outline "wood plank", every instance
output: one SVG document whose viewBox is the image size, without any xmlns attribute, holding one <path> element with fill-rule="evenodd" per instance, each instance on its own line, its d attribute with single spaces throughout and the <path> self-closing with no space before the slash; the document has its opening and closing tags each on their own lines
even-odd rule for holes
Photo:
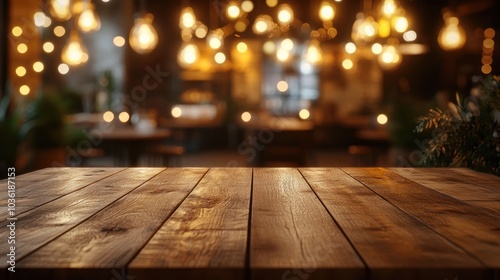
<svg viewBox="0 0 500 280">
<path fill-rule="evenodd" d="M 130 168 L 99 181 L 90 185 L 18 216 L 16 224 L 16 234 L 22 241 L 21 245 L 16 248 L 17 261 L 90 217 L 124 195 L 136 188 L 163 170 L 163 168 Z M 5 252 L 6 248 L 2 247 L 0 252 L 1 256 L 0 260 L 1 262 L 0 267 L 6 267 L 6 256 Z M 53 189 L 57 190 L 61 187 L 54 184 L 53 188 L 49 187 L 45 191 L 50 193 Z M 0 232 L 0 240 L 6 240 L 6 231 Z M 6 228 L 7 222 L 1 222 L 0 227 Z"/>
<path fill-rule="evenodd" d="M 302 277 L 316 279 L 365 279 L 365 266 L 340 229 L 300 174 L 297 169 L 282 168 L 254 169 L 252 213 L 251 220 L 250 265 L 252 279 L 306 279 Z"/>
<path fill-rule="evenodd" d="M 143 279 L 160 279 L 182 277 L 189 279 L 196 277 L 206 279 L 244 279 L 246 250 L 252 175 L 252 170 L 248 168 L 212 168 L 193 191 L 135 258 L 129 266 L 130 274 Z"/>
<path fill-rule="evenodd" d="M 457 277 L 461 279 L 483 279 L 493 273 L 487 270 L 485 266 L 469 255 L 463 250 L 436 233 L 418 220 L 405 213 L 339 169 L 325 168 L 315 168 L 313 169 L 300 169 L 300 171 L 337 222 L 370 269 L 370 279 L 409 279 L 413 275 L 418 275 L 423 279 L 453 279 Z"/>
<path fill-rule="evenodd" d="M 19 215 L 62 196 L 82 188 L 90 184 L 116 173 L 124 170 L 124 168 L 48 168 L 17 176 L 15 180 L 16 188 L 16 215 Z M 7 205 L 7 192 L 0 193 L 0 205 Z M 7 210 L 0 213 L 0 220 L 5 220 L 8 216 Z"/>
<path fill-rule="evenodd" d="M 463 248 L 483 263 L 493 268 L 500 268 L 500 219 L 496 216 L 488 214 L 483 210 L 439 192 L 435 191 L 383 168 L 343 168 L 347 173 L 371 189 L 402 210 L 418 219 L 452 242 Z"/>
<path fill-rule="evenodd" d="M 465 168 L 450 168 L 446 171 L 458 176 L 462 179 L 474 184 L 491 187 L 489 188 L 497 190 L 500 188 L 500 177 L 492 174 L 488 174 Z"/>
<path fill-rule="evenodd" d="M 474 200 L 472 201 L 468 201 L 468 203 L 471 203 L 478 206 L 491 210 L 496 215 L 500 216 L 500 200 L 493 201 L 487 200 L 489 201 L 478 201 Z"/>
<path fill-rule="evenodd" d="M 90 218 L 17 263 L 22 270 L 30 269 L 35 272 L 37 268 L 52 268 L 59 271 L 64 270 L 70 275 L 82 273 L 79 270 L 103 269 L 92 276 L 93 278 L 100 277 L 110 279 L 109 269 L 115 269 L 119 271 L 126 266 L 171 214 L 181 203 L 206 173 L 208 169 L 202 168 L 192 168 L 188 169 L 167 169 L 142 185 L 132 191 Z"/>
<path fill-rule="evenodd" d="M 478 178 L 478 182 L 472 183 L 460 175 L 460 171 L 466 171 L 460 169 L 455 171 L 454 169 L 450 168 L 389 168 L 389 170 L 403 177 L 410 179 L 437 191 L 441 192 L 463 201 L 476 200 L 500 200 L 500 178 L 497 178 L 496 186 L 492 186 L 487 184 L 481 185 Z"/>
</svg>

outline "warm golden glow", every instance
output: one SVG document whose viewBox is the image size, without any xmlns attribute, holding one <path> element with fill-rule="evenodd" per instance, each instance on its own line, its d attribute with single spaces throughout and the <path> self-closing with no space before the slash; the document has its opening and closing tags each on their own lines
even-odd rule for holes
<svg viewBox="0 0 500 280">
<path fill-rule="evenodd" d="M 46 15 L 42 12 L 36 12 L 34 15 L 34 24 L 39 27 L 45 26 L 44 25 L 46 21 Z"/>
<path fill-rule="evenodd" d="M 214 58 L 215 62 L 219 64 L 223 64 L 226 60 L 226 55 L 224 53 L 220 52 L 219 52 L 215 54 Z"/>
<path fill-rule="evenodd" d="M 247 13 L 251 12 L 254 8 L 254 6 L 253 2 L 249 0 L 246 0 L 242 2 L 241 7 L 242 10 Z"/>
<path fill-rule="evenodd" d="M 108 111 L 103 114 L 103 120 L 108 123 L 113 121 L 114 119 L 114 113 L 110 111 Z"/>
<path fill-rule="evenodd" d="M 440 46 L 443 50 L 456 50 L 462 48 L 465 43 L 466 39 L 465 30 L 460 26 L 458 18 L 454 17 L 449 17 L 445 19 L 445 25 L 440 31 L 438 37 L 438 42 Z"/>
<path fill-rule="evenodd" d="M 493 39 L 485 39 L 483 42 L 483 47 L 486 48 L 490 49 L 494 47 L 494 43 Z"/>
<path fill-rule="evenodd" d="M 28 95 L 30 92 L 30 87 L 26 85 L 22 85 L 19 89 L 20 94 L 23 95 Z"/>
<path fill-rule="evenodd" d="M 272 8 L 276 6 L 278 4 L 278 0 L 266 0 L 266 4 L 267 6 Z"/>
<path fill-rule="evenodd" d="M 56 19 L 60 21 L 65 21 L 69 19 L 71 17 L 70 0 L 50 0 L 49 6 L 49 10 L 52 16 Z"/>
<path fill-rule="evenodd" d="M 345 45 L 345 51 L 350 54 L 354 54 L 352 53 L 356 52 L 356 48 L 357 49 L 355 44 L 351 42 L 350 42 Z"/>
<path fill-rule="evenodd" d="M 199 57 L 199 51 L 196 45 L 192 44 L 187 44 L 179 51 L 178 58 L 178 62 L 181 66 L 185 67 L 189 67 L 197 61 Z"/>
<path fill-rule="evenodd" d="M 486 38 L 490 39 L 494 38 L 495 34 L 495 30 L 491 28 L 487 28 L 484 32 L 485 39 Z"/>
<path fill-rule="evenodd" d="M 489 65 L 483 65 L 481 68 L 482 73 L 485 74 L 490 74 L 492 70 L 492 67 Z"/>
<path fill-rule="evenodd" d="M 50 42 L 45 42 L 42 47 L 45 52 L 47 53 L 51 53 L 54 49 L 54 44 Z"/>
<path fill-rule="evenodd" d="M 393 26 L 396 31 L 400 33 L 401 33 L 405 32 L 408 28 L 409 24 L 407 18 L 403 16 L 400 16 L 393 19 Z"/>
<path fill-rule="evenodd" d="M 342 67 L 347 70 L 349 70 L 353 68 L 353 61 L 350 59 L 344 59 L 342 63 Z"/>
<path fill-rule="evenodd" d="M 251 121 L 252 117 L 252 115 L 248 112 L 244 112 L 241 114 L 241 118 L 243 122 L 247 122 Z"/>
<path fill-rule="evenodd" d="M 241 42 L 237 44 L 236 49 L 239 51 L 237 52 L 244 53 L 248 50 L 248 47 L 246 43 L 242 42 Z"/>
<path fill-rule="evenodd" d="M 87 51 L 85 47 L 82 43 L 76 31 L 71 31 L 70 38 L 68 42 L 64 47 L 62 51 L 61 58 L 63 62 L 71 66 L 77 66 L 83 64 L 86 60 L 86 55 L 88 60 L 88 55 Z"/>
<path fill-rule="evenodd" d="M 378 21 L 378 36 L 385 38 L 389 37 L 391 33 L 391 25 L 390 21 L 384 18 L 380 18 Z"/>
<path fill-rule="evenodd" d="M 181 108 L 180 108 L 176 106 L 171 109 L 171 113 L 172 117 L 177 118 L 181 117 L 182 116 L 182 112 Z"/>
<path fill-rule="evenodd" d="M 125 45 L 125 41 L 126 42 L 124 37 L 120 36 L 117 36 L 113 38 L 113 44 L 118 47 L 123 47 Z"/>
<path fill-rule="evenodd" d="M 17 67 L 15 71 L 17 76 L 22 77 L 26 75 L 26 71 L 27 72 L 25 67 L 21 66 Z"/>
<path fill-rule="evenodd" d="M 335 12 L 332 5 L 328 2 L 327 1 L 323 1 L 320 8 L 319 15 L 320 19 L 324 21 L 332 21 L 335 15 Z"/>
<path fill-rule="evenodd" d="M 45 17 L 45 20 L 42 26 L 46 28 L 50 26 L 52 22 L 52 21 L 49 17 Z"/>
<path fill-rule="evenodd" d="M 128 122 L 130 118 L 130 117 L 129 113 L 124 111 L 125 112 L 121 112 L 118 117 L 121 122 L 124 123 Z"/>
<path fill-rule="evenodd" d="M 288 60 L 290 56 L 290 54 L 289 52 L 285 50 L 280 48 L 276 53 L 276 56 L 278 60 L 283 62 Z"/>
<path fill-rule="evenodd" d="M 388 120 L 388 117 L 384 114 L 379 114 L 377 117 L 377 122 L 382 125 L 383 125 L 387 124 Z"/>
<path fill-rule="evenodd" d="M 280 23 L 285 24 L 289 24 L 293 21 L 294 17 L 294 13 L 292 8 L 291 6 L 287 4 L 284 4 L 280 6 L 278 13 L 278 19 Z"/>
<path fill-rule="evenodd" d="M 77 25 L 80 30 L 84 32 L 91 32 L 99 30 L 101 25 L 99 16 L 95 13 L 94 9 L 92 4 L 85 2 L 83 11 L 79 14 L 77 22 Z"/>
<path fill-rule="evenodd" d="M 266 41 L 263 46 L 263 51 L 268 55 L 272 55 L 276 50 L 276 44 L 272 41 Z"/>
<path fill-rule="evenodd" d="M 289 86 L 287 82 L 285 81 L 279 81 L 277 84 L 277 90 L 281 92 L 286 92 L 288 90 Z"/>
<path fill-rule="evenodd" d="M 234 24 L 235 31 L 236 30 L 238 32 L 243 32 L 245 31 L 247 27 L 247 23 L 244 22 L 246 21 L 240 20 L 238 21 Z"/>
<path fill-rule="evenodd" d="M 309 110 L 305 109 L 302 109 L 301 111 L 300 109 L 299 116 L 302 120 L 305 120 L 309 118 L 310 117 L 310 113 Z"/>
<path fill-rule="evenodd" d="M 42 62 L 38 61 L 34 63 L 33 66 L 33 70 L 36 72 L 42 72 L 44 69 L 44 64 Z"/>
<path fill-rule="evenodd" d="M 66 31 L 64 27 L 60 26 L 56 26 L 54 29 L 54 33 L 57 37 L 61 37 L 65 35 Z"/>
<path fill-rule="evenodd" d="M 371 50 L 373 54 L 377 55 L 381 53 L 383 49 L 382 45 L 378 43 L 374 43 L 371 48 Z"/>
<path fill-rule="evenodd" d="M 397 6 L 394 0 L 384 0 L 384 1 L 381 8 L 382 14 L 386 16 L 387 17 L 392 17 L 396 11 Z"/>
<path fill-rule="evenodd" d="M 148 14 L 144 16 L 136 19 L 132 28 L 129 35 L 129 41 L 130 45 L 135 52 L 139 54 L 146 54 L 152 52 L 156 47 L 158 43 L 158 35 L 155 29 L 152 24 L 154 18 L 152 14 Z"/>
<path fill-rule="evenodd" d="M 195 35 L 196 37 L 201 39 L 206 37 L 208 32 L 208 30 L 207 26 L 203 25 L 202 25 L 198 27 L 197 27 L 195 31 Z"/>
<path fill-rule="evenodd" d="M 417 33 L 415 31 L 411 30 L 407 31 L 403 34 L 403 39 L 408 42 L 411 42 L 416 40 L 417 38 Z"/>
<path fill-rule="evenodd" d="M 179 23 L 179 27 L 182 29 L 190 29 L 194 27 L 196 23 L 196 17 L 192 8 L 190 7 L 188 7 L 183 9 Z"/>
<path fill-rule="evenodd" d="M 481 62 L 483 64 L 491 64 L 493 61 L 492 56 L 491 56 L 486 55 L 482 57 Z"/>
<path fill-rule="evenodd" d="M 17 26 L 15 26 L 12 30 L 12 34 L 16 37 L 18 37 L 22 35 L 23 31 L 21 27 Z"/>
<path fill-rule="evenodd" d="M 228 3 L 226 13 L 229 18 L 234 19 L 240 16 L 241 11 L 240 8 L 236 2 L 233 1 Z"/>
<path fill-rule="evenodd" d="M 291 51 L 293 50 L 294 46 L 294 44 L 292 40 L 288 38 L 286 39 L 284 39 L 281 43 L 281 48 L 285 50 L 290 52 Z"/>
<path fill-rule="evenodd" d="M 258 34 L 262 34 L 268 32 L 272 30 L 274 24 L 271 17 L 267 15 L 261 15 L 257 17 L 254 23 L 253 28 L 254 32 Z"/>
<path fill-rule="evenodd" d="M 396 47 L 391 45 L 388 45 L 383 47 L 381 54 L 379 54 L 378 59 L 379 64 L 383 69 L 388 70 L 393 69 L 400 65 L 402 60 L 402 58 L 399 52 Z"/>
<path fill-rule="evenodd" d="M 27 45 L 23 43 L 19 44 L 17 47 L 17 51 L 22 54 L 26 53 L 28 49 Z"/>
<path fill-rule="evenodd" d="M 311 64 L 318 64 L 322 59 L 322 51 L 321 49 L 318 41 L 312 41 L 308 46 L 306 50 L 305 56 L 305 60 Z"/>
<path fill-rule="evenodd" d="M 221 29 L 217 29 L 209 34 L 207 38 L 207 41 L 210 48 L 214 49 L 218 49 L 222 46 L 223 42 L 223 32 Z"/>
<path fill-rule="evenodd" d="M 67 74 L 69 71 L 69 66 L 67 64 L 63 63 L 59 64 L 58 68 L 58 72 L 63 75 Z"/>
<path fill-rule="evenodd" d="M 373 41 L 378 32 L 378 25 L 376 21 L 375 21 L 373 17 L 369 16 L 365 18 L 363 14 L 358 14 L 358 19 L 354 22 L 351 35 L 352 40 L 356 43 L 364 44 Z"/>
</svg>

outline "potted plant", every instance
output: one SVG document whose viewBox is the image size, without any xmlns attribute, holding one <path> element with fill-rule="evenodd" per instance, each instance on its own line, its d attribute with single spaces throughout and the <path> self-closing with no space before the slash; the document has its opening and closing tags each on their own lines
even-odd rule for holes
<svg viewBox="0 0 500 280">
<path fill-rule="evenodd" d="M 46 94 L 36 96 L 37 97 L 27 105 L 25 117 L 25 125 L 29 131 L 28 136 L 29 143 L 32 151 L 31 169 L 38 169 L 56 165 L 65 165 L 65 151 L 64 147 L 67 143 L 66 126 L 63 119 L 65 113 L 63 105 L 54 95 Z"/>
<path fill-rule="evenodd" d="M 10 167 L 18 167 L 18 162 L 17 162 L 20 146 L 23 141 L 23 136 L 21 115 L 19 110 L 14 110 L 11 105 L 11 97 L 8 93 L 0 102 L 0 135 L 2 135 L 0 138 L 0 166 L 1 170 L 5 170 Z"/>
<path fill-rule="evenodd" d="M 488 77 L 482 81 L 482 85 L 478 88 L 468 98 L 462 98 L 457 94 L 457 104 L 449 103 L 449 110 L 431 109 L 427 115 L 420 117 L 416 131 L 421 133 L 431 131 L 432 137 L 427 143 L 423 155 L 423 160 L 426 165 L 453 167 L 465 167 L 484 172 L 492 173 L 500 176 L 500 90 L 500 77 Z"/>
</svg>

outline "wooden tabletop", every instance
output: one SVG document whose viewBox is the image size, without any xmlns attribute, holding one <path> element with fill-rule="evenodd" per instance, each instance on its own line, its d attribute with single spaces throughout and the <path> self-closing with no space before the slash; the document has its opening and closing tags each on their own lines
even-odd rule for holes
<svg viewBox="0 0 500 280">
<path fill-rule="evenodd" d="M 464 169 L 338 168 L 177 168 L 49 168 L 16 177 L 15 238 L 15 273 L 10 272 L 6 263 L 9 217 L 3 206 L 7 204 L 7 180 L 2 180 L 0 253 L 1 279 L 232 279 L 498 279 L 500 272 L 500 178 Z"/>
</svg>

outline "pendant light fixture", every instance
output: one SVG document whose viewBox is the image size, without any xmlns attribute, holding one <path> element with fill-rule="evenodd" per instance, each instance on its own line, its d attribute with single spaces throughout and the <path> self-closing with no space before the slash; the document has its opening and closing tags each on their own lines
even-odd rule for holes
<svg viewBox="0 0 500 280">
<path fill-rule="evenodd" d="M 67 43 L 63 48 L 61 55 L 62 62 L 66 63 L 67 65 L 74 66 L 78 66 L 86 63 L 88 59 L 88 54 L 87 50 L 81 41 L 81 39 L 77 31 L 74 28 L 70 33 L 70 37 Z"/>
<path fill-rule="evenodd" d="M 158 35 L 153 25 L 154 15 L 145 12 L 145 4 L 144 0 L 142 0 L 140 12 L 141 16 L 135 19 L 134 24 L 130 32 L 129 37 L 129 43 L 133 50 L 139 54 L 146 54 L 152 52 L 156 47 L 158 43 Z"/>
</svg>

